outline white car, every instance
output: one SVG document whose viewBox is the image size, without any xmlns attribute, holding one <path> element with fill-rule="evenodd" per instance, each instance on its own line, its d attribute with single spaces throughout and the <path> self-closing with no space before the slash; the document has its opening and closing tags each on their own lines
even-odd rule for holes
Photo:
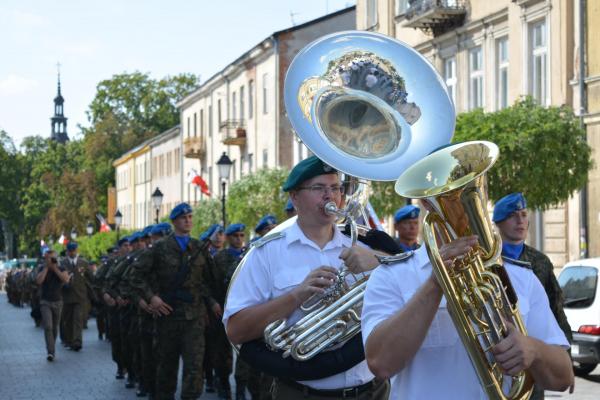
<svg viewBox="0 0 600 400">
<path fill-rule="evenodd" d="M 594 370 L 600 361 L 600 287 L 598 283 L 600 272 L 600 257 L 591 259 L 583 259 L 571 262 L 565 265 L 558 278 L 564 297 L 564 310 L 573 333 L 573 342 L 571 346 L 571 355 L 574 362 L 575 372 L 579 375 L 585 375 Z"/>
</svg>

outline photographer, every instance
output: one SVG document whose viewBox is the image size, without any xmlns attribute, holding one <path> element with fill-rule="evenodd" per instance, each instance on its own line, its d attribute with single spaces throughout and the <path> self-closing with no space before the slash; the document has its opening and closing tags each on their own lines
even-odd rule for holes
<svg viewBox="0 0 600 400">
<path fill-rule="evenodd" d="M 55 357 L 55 341 L 59 326 L 62 307 L 62 286 L 69 281 L 70 277 L 68 273 L 58 265 L 56 254 L 53 250 L 47 250 L 44 255 L 44 263 L 37 275 L 36 282 L 41 288 L 41 296 L 40 305 L 42 317 L 42 325 L 44 329 L 47 352 L 47 361 L 53 361 Z"/>
</svg>

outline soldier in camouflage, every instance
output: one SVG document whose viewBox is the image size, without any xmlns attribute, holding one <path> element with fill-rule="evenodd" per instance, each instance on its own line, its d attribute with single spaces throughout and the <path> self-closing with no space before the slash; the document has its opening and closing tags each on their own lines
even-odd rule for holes
<svg viewBox="0 0 600 400">
<path fill-rule="evenodd" d="M 502 198 L 496 203 L 493 214 L 493 220 L 498 228 L 503 241 L 502 248 L 502 257 L 515 264 L 532 269 L 543 286 L 548 297 L 551 310 L 558 323 L 568 340 L 572 342 L 572 333 L 563 308 L 564 298 L 554 272 L 554 266 L 546 255 L 525 243 L 529 226 L 528 211 L 525 197 L 520 193 L 512 193 Z M 534 391 L 530 399 L 538 400 L 544 398 L 544 391 L 538 387 L 534 387 Z"/>
<path fill-rule="evenodd" d="M 212 284 L 209 272 L 213 262 L 206 245 L 189 236 L 192 228 L 192 209 L 187 203 L 181 203 L 171 211 L 170 218 L 174 227 L 174 233 L 154 243 L 150 251 L 141 254 L 130 278 L 130 283 L 139 297 L 149 304 L 153 312 L 160 316 L 156 319 L 157 339 L 156 346 L 157 372 L 155 400 L 173 399 L 176 391 L 179 359 L 183 359 L 182 399 L 197 399 L 202 392 L 202 362 L 204 351 L 204 333 L 207 303 L 215 313 L 222 314 L 222 309 L 209 293 Z"/>
</svg>

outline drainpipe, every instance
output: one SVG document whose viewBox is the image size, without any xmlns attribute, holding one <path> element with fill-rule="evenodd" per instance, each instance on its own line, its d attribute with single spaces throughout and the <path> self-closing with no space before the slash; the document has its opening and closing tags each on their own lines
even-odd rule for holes
<svg viewBox="0 0 600 400">
<path fill-rule="evenodd" d="M 585 40 L 586 22 L 585 14 L 586 6 L 586 0 L 580 0 L 579 5 L 579 89 L 580 107 L 579 111 L 580 127 L 585 130 L 584 116 L 586 113 L 587 103 L 585 83 L 585 48 L 586 44 Z M 581 191 L 580 196 L 580 216 L 579 220 L 580 232 L 580 258 L 588 258 L 588 252 L 588 183 L 586 182 Z M 587 132 L 585 138 L 587 142 Z"/>
<path fill-rule="evenodd" d="M 275 125 L 276 129 L 275 134 L 275 152 L 274 157 L 275 163 L 275 167 L 280 167 L 281 163 L 279 159 L 279 147 L 280 139 L 279 135 L 281 134 L 280 127 L 280 120 L 279 116 L 280 108 L 280 84 L 279 86 L 280 69 L 279 39 L 276 35 L 273 35 L 274 48 L 275 56 L 275 91 L 274 101 Z"/>
</svg>

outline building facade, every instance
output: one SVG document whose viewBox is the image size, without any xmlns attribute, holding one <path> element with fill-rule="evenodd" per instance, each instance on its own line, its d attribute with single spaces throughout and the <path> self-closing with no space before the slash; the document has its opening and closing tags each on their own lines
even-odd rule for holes
<svg viewBox="0 0 600 400">
<path fill-rule="evenodd" d="M 458 113 L 482 107 L 485 111 L 495 111 L 508 106 L 523 95 L 530 95 L 543 105 L 573 104 L 576 51 L 576 23 L 577 7 L 572 0 L 500 0 L 496 1 L 472 0 L 357 0 L 357 29 L 379 32 L 396 38 L 410 45 L 430 60 L 446 83 Z M 580 257 L 579 198 L 578 194 L 567 202 L 545 212 L 533 213 L 529 239 L 532 245 L 548 254 L 557 267 Z"/>
<path fill-rule="evenodd" d="M 216 163 L 224 152 L 233 162 L 229 182 L 233 182 L 261 168 L 283 167 L 289 168 L 309 154 L 305 146 L 295 140 L 291 126 L 285 114 L 283 90 L 286 71 L 294 56 L 308 43 L 321 36 L 338 31 L 354 29 L 356 17 L 354 6 L 273 34 L 249 50 L 209 79 L 195 91 L 183 99 L 178 105 L 181 110 L 181 131 L 183 146 L 182 199 L 194 204 L 205 198 L 198 187 L 188 183 L 187 175 L 194 170 L 208 183 L 212 196 L 219 195 L 221 188 Z"/>
</svg>

